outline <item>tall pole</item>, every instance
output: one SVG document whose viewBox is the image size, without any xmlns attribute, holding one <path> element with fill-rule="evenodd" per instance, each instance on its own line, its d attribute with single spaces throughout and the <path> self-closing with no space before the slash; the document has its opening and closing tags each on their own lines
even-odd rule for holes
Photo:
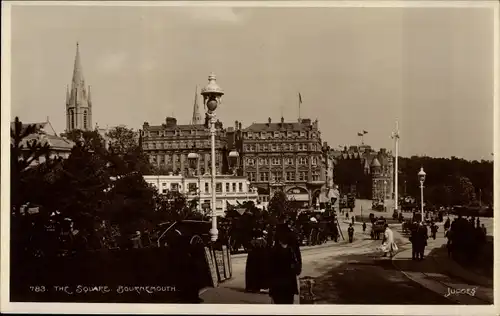
<svg viewBox="0 0 500 316">
<path fill-rule="evenodd" d="M 396 122 L 396 130 L 393 135 L 393 137 L 395 140 L 395 163 L 394 178 L 394 182 L 395 188 L 394 186 L 395 192 L 394 198 L 395 200 L 395 211 L 399 210 L 398 209 L 398 201 L 399 203 L 398 194 L 398 179 L 399 175 L 398 162 L 398 158 L 399 152 L 398 154 L 399 146 L 399 128 L 397 120 Z"/>
<path fill-rule="evenodd" d="M 216 241 L 218 237 L 217 223 L 216 206 L 216 165 L 215 161 L 216 157 L 215 152 L 215 131 L 216 133 L 215 124 L 215 113 L 213 112 L 209 114 L 210 116 L 210 124 L 211 146 L 211 151 L 212 179 L 212 227 L 210 231 L 211 238 L 212 242 Z"/>
<path fill-rule="evenodd" d="M 423 193 L 424 185 L 423 181 L 420 181 L 421 197 L 421 221 L 424 222 L 424 195 Z"/>
</svg>

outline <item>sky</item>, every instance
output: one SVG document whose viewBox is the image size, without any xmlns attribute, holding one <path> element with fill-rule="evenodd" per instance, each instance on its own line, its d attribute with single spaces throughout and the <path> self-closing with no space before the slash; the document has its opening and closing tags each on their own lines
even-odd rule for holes
<svg viewBox="0 0 500 316">
<path fill-rule="evenodd" d="M 11 117 L 19 116 L 23 122 L 45 121 L 47 116 L 57 132 L 63 132 L 66 125 L 65 107 L 66 88 L 71 82 L 77 40 L 80 47 L 81 60 L 86 83 L 92 87 L 93 123 L 103 127 L 123 124 L 139 130 L 144 122 L 154 125 L 164 124 L 166 116 L 175 116 L 179 123 L 190 123 L 196 86 L 206 86 L 209 73 L 214 72 L 225 94 L 216 114 L 226 127 L 233 126 L 236 119 L 245 127 L 255 122 L 279 121 L 282 115 L 286 121 L 297 121 L 299 113 L 298 92 L 302 95 L 301 118 L 318 119 L 323 138 L 332 148 L 360 144 L 357 133 L 366 130 L 364 142 L 375 148 L 394 149 L 391 134 L 398 120 L 400 131 L 400 155 L 404 156 L 461 157 L 467 159 L 492 159 L 493 141 L 493 10 L 485 8 L 379 8 L 157 7 L 47 6 L 13 6 L 11 19 L 12 73 Z"/>
</svg>

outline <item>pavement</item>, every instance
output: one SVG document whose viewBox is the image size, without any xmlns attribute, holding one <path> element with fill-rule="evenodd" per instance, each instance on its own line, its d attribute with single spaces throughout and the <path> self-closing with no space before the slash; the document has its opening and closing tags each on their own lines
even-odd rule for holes
<svg viewBox="0 0 500 316">
<path fill-rule="evenodd" d="M 406 277 L 433 292 L 442 295 L 449 300 L 455 303 L 467 305 L 476 305 L 493 304 L 494 299 L 493 286 L 493 280 L 487 278 L 467 270 L 451 259 L 447 257 L 446 240 L 442 233 L 438 234 L 436 240 L 430 238 L 424 254 L 424 261 L 412 261 L 411 243 L 403 244 L 400 250 L 394 257 L 392 261 L 395 267 L 403 273 Z M 396 231 L 395 234 L 401 235 L 401 231 Z"/>
</svg>

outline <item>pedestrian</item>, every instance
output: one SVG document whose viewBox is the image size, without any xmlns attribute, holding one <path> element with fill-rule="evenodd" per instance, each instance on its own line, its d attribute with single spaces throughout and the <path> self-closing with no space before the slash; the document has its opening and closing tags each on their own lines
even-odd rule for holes
<svg viewBox="0 0 500 316">
<path fill-rule="evenodd" d="M 349 214 L 346 210 L 346 220 L 350 219 L 349 218 Z"/>
<path fill-rule="evenodd" d="M 391 259 L 394 255 L 394 254 L 398 249 L 398 247 L 394 239 L 394 235 L 392 231 L 389 227 L 388 224 L 385 224 L 384 239 L 383 237 L 382 249 L 384 253 L 383 257 L 386 257 L 388 253 L 389 254 Z"/>
<path fill-rule="evenodd" d="M 417 223 L 413 223 L 411 227 L 411 234 L 410 238 L 409 238 L 412 245 L 412 260 L 416 260 L 418 259 L 419 241 L 418 232 L 419 224 Z"/>
<path fill-rule="evenodd" d="M 297 276 L 300 275 L 302 267 L 302 260 L 299 247 L 291 231 L 286 227 L 281 226 L 277 228 L 275 246 L 272 248 L 270 258 L 270 288 L 269 292 L 274 304 L 293 304 L 294 300 L 294 295 L 298 294 L 298 285 Z"/>
<path fill-rule="evenodd" d="M 425 247 L 427 246 L 428 232 L 426 225 L 423 224 L 425 223 L 420 223 L 417 234 L 418 242 L 417 259 L 419 260 L 423 260 L 424 258 Z"/>
<path fill-rule="evenodd" d="M 477 228 L 481 227 L 480 222 L 480 220 L 478 216 L 476 223 L 476 227 L 479 227 Z"/>
<path fill-rule="evenodd" d="M 353 224 L 349 224 L 351 225 L 349 226 L 348 231 L 349 243 L 352 243 L 353 241 L 354 231 Z"/>
<path fill-rule="evenodd" d="M 432 237 L 435 241 L 436 237 L 437 231 L 438 230 L 438 226 L 436 224 L 432 223 L 431 223 L 431 231 Z"/>
<path fill-rule="evenodd" d="M 266 270 L 267 254 L 267 243 L 266 238 L 267 232 L 263 231 L 264 232 L 258 232 L 257 238 L 253 239 L 250 243 L 250 248 L 249 246 L 245 270 L 245 290 L 252 293 L 255 292 L 260 292 L 260 290 L 268 288 L 267 284 L 265 284 L 268 277 L 268 274 Z"/>
<path fill-rule="evenodd" d="M 453 253 L 453 233 L 450 227 L 445 233 L 445 237 L 447 237 L 447 245 L 448 257 L 451 257 Z"/>
<path fill-rule="evenodd" d="M 363 228 L 363 234 L 366 230 L 367 226 L 365 222 L 363 220 L 362 230 Z"/>
<path fill-rule="evenodd" d="M 353 226 L 355 222 L 355 218 L 353 215 L 352 217 L 352 224 Z"/>
<path fill-rule="evenodd" d="M 450 218 L 448 217 L 444 225 L 444 229 L 445 235 L 446 233 L 449 229 L 451 225 Z"/>
</svg>

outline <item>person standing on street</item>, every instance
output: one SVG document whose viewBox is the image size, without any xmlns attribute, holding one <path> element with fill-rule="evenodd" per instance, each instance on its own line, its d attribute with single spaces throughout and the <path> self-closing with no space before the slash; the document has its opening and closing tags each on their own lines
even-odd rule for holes
<svg viewBox="0 0 500 316">
<path fill-rule="evenodd" d="M 436 235 L 438 230 L 438 226 L 435 223 L 431 223 L 431 231 L 432 237 L 435 241 L 436 238 Z"/>
<path fill-rule="evenodd" d="M 298 285 L 297 276 L 300 275 L 302 267 L 302 260 L 299 246 L 296 242 L 296 239 L 288 227 L 281 225 L 277 228 L 275 245 L 271 251 L 270 260 L 270 288 L 269 292 L 274 304 L 293 304 L 294 300 L 294 295 L 298 294 Z"/>
<path fill-rule="evenodd" d="M 419 226 L 417 233 L 418 244 L 417 257 L 418 260 L 423 260 L 424 258 L 425 247 L 427 246 L 428 232 L 427 228 L 422 221 Z"/>
<path fill-rule="evenodd" d="M 391 259 L 394 255 L 394 254 L 398 249 L 398 247 L 394 239 L 394 235 L 392 231 L 389 227 L 388 224 L 385 224 L 384 238 L 383 239 L 382 250 L 384 251 L 384 255 L 382 256 L 386 257 L 388 253 L 389 254 Z"/>
<path fill-rule="evenodd" d="M 348 229 L 349 244 L 350 243 L 354 242 L 353 241 L 354 231 L 353 225 L 351 223 Z"/>
<path fill-rule="evenodd" d="M 363 222 L 362 228 L 363 230 L 363 234 L 366 230 L 367 226 L 365 222 Z"/>
</svg>

